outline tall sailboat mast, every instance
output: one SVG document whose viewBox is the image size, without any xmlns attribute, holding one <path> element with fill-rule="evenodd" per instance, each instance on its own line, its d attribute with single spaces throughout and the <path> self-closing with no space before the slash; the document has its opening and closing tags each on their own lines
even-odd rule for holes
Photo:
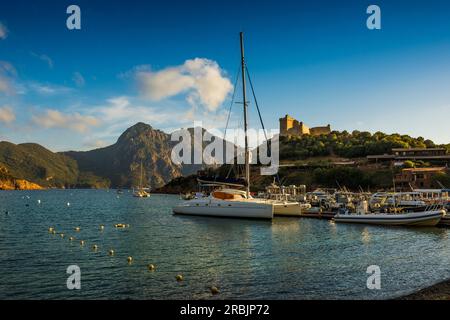
<svg viewBox="0 0 450 320">
<path fill-rule="evenodd" d="M 248 199 L 250 192 L 250 177 L 249 156 L 248 137 L 247 133 L 248 125 L 248 109 L 246 97 L 246 70 L 244 54 L 244 37 L 243 32 L 240 32 L 240 43 L 241 51 L 242 85 L 243 95 L 244 117 L 244 122 L 245 144 L 245 170 L 246 190 L 246 194 Z"/>
</svg>

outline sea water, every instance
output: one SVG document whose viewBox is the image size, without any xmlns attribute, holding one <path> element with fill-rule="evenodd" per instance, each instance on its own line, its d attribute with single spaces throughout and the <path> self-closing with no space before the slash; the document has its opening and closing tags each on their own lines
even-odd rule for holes
<svg viewBox="0 0 450 320">
<path fill-rule="evenodd" d="M 394 298 L 450 278 L 450 247 L 449 230 L 442 228 L 410 228 L 336 224 L 331 221 L 321 220 L 277 217 L 270 221 L 265 221 L 179 216 L 173 216 L 171 208 L 180 202 L 178 196 L 152 194 L 150 198 L 134 198 L 129 190 L 119 195 L 113 190 L 50 190 L 46 191 L 0 191 L 0 299 L 291 299 L 379 299 Z M 81 270 L 81 289 L 68 290 L 66 268 L 76 264 Z M 371 275 L 366 272 L 370 265 L 380 266 L 381 289 L 368 289 L 367 280 Z M 210 286 L 219 288 L 219 294 L 211 295 Z M 117 223 L 130 224 L 127 228 L 114 228 Z M 156 270 L 148 271 L 147 264 L 155 264 Z M 48 232 L 49 227 L 55 227 L 56 235 Z M 175 276 L 183 275 L 183 281 L 176 281 Z M 126 261 L 130 255 L 133 259 L 132 264 Z M 91 249 L 94 244 L 99 248 L 95 251 Z M 114 255 L 107 254 L 112 248 Z"/>
</svg>

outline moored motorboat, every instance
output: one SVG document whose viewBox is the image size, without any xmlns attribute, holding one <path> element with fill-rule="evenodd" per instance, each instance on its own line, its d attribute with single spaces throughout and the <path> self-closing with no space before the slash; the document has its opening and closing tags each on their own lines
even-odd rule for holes
<svg viewBox="0 0 450 320">
<path fill-rule="evenodd" d="M 285 201 L 267 200 L 268 202 L 273 204 L 274 210 L 274 215 L 287 216 L 300 216 L 301 214 L 301 208 L 300 203 L 291 201 Z"/>
<path fill-rule="evenodd" d="M 445 209 L 439 208 L 432 208 L 428 210 L 417 212 L 395 213 L 351 213 L 345 212 L 336 214 L 333 220 L 336 222 L 355 223 L 381 225 L 404 226 L 436 226 L 446 213 Z"/>
</svg>

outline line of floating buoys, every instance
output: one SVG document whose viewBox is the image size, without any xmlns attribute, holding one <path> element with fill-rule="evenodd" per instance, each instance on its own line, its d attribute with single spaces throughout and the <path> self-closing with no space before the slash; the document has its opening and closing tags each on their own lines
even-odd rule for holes
<svg viewBox="0 0 450 320">
<path fill-rule="evenodd" d="M 220 293 L 220 290 L 215 286 L 211 286 L 210 291 L 212 295 L 216 295 Z M 179 274 L 175 276 L 176 282 L 180 282 L 184 281 L 184 278 L 182 274 Z M 147 269 L 152 272 L 156 270 L 156 266 L 153 264 L 148 264 Z M 116 224 L 115 227 L 118 228 L 124 228 L 129 227 L 129 223 L 128 225 L 124 224 Z M 57 234 L 56 233 L 56 231 L 53 226 L 48 228 L 49 233 Z M 132 264 L 133 260 L 133 256 L 128 256 L 127 258 L 127 262 L 128 264 Z M 111 248 L 108 252 L 109 257 L 110 256 L 114 256 L 115 255 L 115 251 Z M 91 247 L 93 251 L 98 251 L 99 246 L 95 244 Z M 80 246 L 84 246 L 85 245 L 85 241 L 84 240 L 80 240 Z M 75 227 L 75 231 L 79 232 L 82 229 L 79 227 Z M 68 238 L 70 241 L 74 241 L 76 239 L 72 236 Z M 104 230 L 104 225 L 100 225 L 100 230 Z M 64 233 L 60 233 L 61 238 L 65 237 Z"/>
</svg>

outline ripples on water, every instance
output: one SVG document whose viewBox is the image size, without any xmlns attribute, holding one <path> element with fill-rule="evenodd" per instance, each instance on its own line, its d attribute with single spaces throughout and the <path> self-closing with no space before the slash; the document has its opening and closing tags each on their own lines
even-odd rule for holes
<svg viewBox="0 0 450 320">
<path fill-rule="evenodd" d="M 255 299 L 375 299 L 396 297 L 449 278 L 450 242 L 447 229 L 433 228 L 420 229 L 375 227 L 371 226 L 336 224 L 329 221 L 289 218 L 275 218 L 272 222 L 175 216 L 171 212 L 171 207 L 179 202 L 178 196 L 156 195 L 146 199 L 133 198 L 128 192 L 118 196 L 114 191 L 72 190 L 48 191 L 0 191 L 0 299 L 219 299 L 232 298 Z M 373 264 L 381 266 L 381 290 L 366 289 L 366 268 Z M 66 268 L 73 263 L 81 267 L 81 290 L 68 290 Z M 47 233 L 50 226 L 66 234 L 65 238 Z M 220 287 L 220 294 L 212 297 L 208 289 L 213 285 Z M 130 229 L 116 229 L 112 226 L 117 223 L 131 224 Z M 157 266 L 156 272 L 149 272 L 146 267 L 150 262 Z M 174 278 L 181 272 L 185 280 L 179 283 Z M 98 253 L 91 250 L 93 243 L 99 246 Z M 109 249 L 115 249 L 114 257 L 107 256 Z M 130 266 L 126 260 L 129 255 L 134 258 Z M 106 225 L 103 233 L 98 229 L 101 224 Z M 85 246 L 81 248 L 79 240 L 86 240 Z M 68 236 L 76 237 L 75 241 L 69 242 Z M 73 231 L 79 225 L 81 232 Z"/>
</svg>

